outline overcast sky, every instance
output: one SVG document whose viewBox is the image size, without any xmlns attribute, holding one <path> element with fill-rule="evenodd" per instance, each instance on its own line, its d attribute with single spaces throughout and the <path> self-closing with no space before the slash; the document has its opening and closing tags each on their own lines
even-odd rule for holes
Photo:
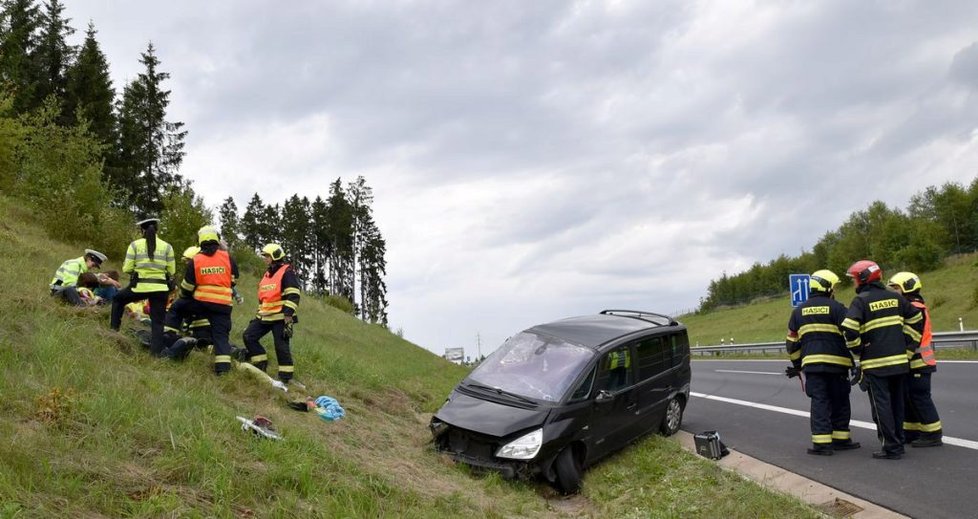
<svg viewBox="0 0 978 519">
<path fill-rule="evenodd" d="M 152 40 L 172 91 L 169 119 L 187 123 L 186 156 L 181 170 L 212 208 L 231 195 L 242 210 L 256 190 L 266 202 L 281 202 L 294 193 L 327 196 L 329 182 L 363 175 L 375 193 L 374 215 L 387 243 L 389 322 L 409 340 L 440 355 L 448 347 L 464 347 L 470 356 L 491 351 L 512 334 L 540 322 L 617 307 L 671 313 L 696 307 L 710 280 L 786 254 L 795 256 L 875 199 L 904 209 L 910 196 L 928 186 L 973 181 L 978 152 L 978 1 L 907 1 L 491 1 L 124 1 L 66 0 L 79 43 L 89 20 L 94 22 L 118 91 L 141 70 L 139 55 Z"/>
</svg>

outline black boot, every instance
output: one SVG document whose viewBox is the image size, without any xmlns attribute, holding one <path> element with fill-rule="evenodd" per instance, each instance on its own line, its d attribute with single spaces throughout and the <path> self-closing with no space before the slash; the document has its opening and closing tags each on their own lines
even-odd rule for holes
<svg viewBox="0 0 978 519">
<path fill-rule="evenodd" d="M 833 448 L 827 444 L 816 444 L 811 448 L 807 449 L 807 453 L 813 455 L 825 456 L 829 456 L 834 454 Z"/>
<path fill-rule="evenodd" d="M 859 442 L 855 442 L 851 440 L 847 440 L 845 441 L 837 441 L 832 444 L 834 450 L 849 450 L 861 448 L 861 444 Z"/>
<path fill-rule="evenodd" d="M 910 445 L 915 448 L 934 447 L 943 445 L 943 440 L 939 437 L 935 438 L 919 438 L 910 442 Z"/>
<path fill-rule="evenodd" d="M 902 456 L 900 453 L 882 451 L 872 452 L 872 457 L 875 459 L 901 460 Z"/>
</svg>

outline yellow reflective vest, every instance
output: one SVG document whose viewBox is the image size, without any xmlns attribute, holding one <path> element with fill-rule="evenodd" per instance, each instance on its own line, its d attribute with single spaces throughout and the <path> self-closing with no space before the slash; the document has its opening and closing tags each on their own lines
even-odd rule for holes
<svg viewBox="0 0 978 519">
<path fill-rule="evenodd" d="M 55 274 L 50 283 L 53 288 L 60 279 L 62 286 L 76 286 L 79 275 L 89 271 L 84 256 L 64 261 Z"/>
<path fill-rule="evenodd" d="M 131 286 L 133 292 L 138 293 L 169 291 L 168 280 L 174 276 L 176 270 L 174 251 L 170 244 L 157 237 L 155 253 L 152 259 L 148 255 L 147 244 L 144 238 L 133 241 L 129 246 L 123 266 L 123 272 L 136 274 L 136 279 Z"/>
</svg>

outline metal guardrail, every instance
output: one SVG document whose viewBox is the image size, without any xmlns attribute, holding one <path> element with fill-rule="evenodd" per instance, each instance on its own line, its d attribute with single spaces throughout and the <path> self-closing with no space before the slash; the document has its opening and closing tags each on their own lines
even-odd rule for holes
<svg viewBox="0 0 978 519">
<path fill-rule="evenodd" d="M 774 352 L 786 353 L 784 340 L 779 342 L 751 343 L 723 345 L 699 346 L 690 348 L 692 355 L 701 355 L 727 353 L 752 353 L 759 352 L 763 353 Z M 967 348 L 978 351 L 978 330 L 958 332 L 933 332 L 932 344 L 935 350 L 943 348 Z"/>
</svg>

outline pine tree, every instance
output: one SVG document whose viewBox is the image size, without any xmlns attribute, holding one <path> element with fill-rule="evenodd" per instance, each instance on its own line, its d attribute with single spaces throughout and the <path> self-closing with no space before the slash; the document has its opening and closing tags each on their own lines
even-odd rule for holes
<svg viewBox="0 0 978 519">
<path fill-rule="evenodd" d="M 295 194 L 284 203 L 281 213 L 281 244 L 289 255 L 294 269 L 304 284 L 310 277 L 312 252 L 311 247 L 312 242 L 310 238 L 311 230 L 311 208 L 308 198 L 300 198 Z"/>
<path fill-rule="evenodd" d="M 110 76 L 108 63 L 96 39 L 97 30 L 91 22 L 86 32 L 86 37 L 76 59 L 68 69 L 64 108 L 64 115 L 71 124 L 76 124 L 80 115 L 88 121 L 90 131 L 102 144 L 114 146 L 117 140 L 117 122 L 113 107 L 115 95 Z"/>
<path fill-rule="evenodd" d="M 5 84 L 5 88 L 13 92 L 13 110 L 15 114 L 23 114 L 38 106 L 35 102 L 35 89 L 40 76 L 40 71 L 34 58 L 38 43 L 37 32 L 41 25 L 41 18 L 38 7 L 34 4 L 34 0 L 4 0 L 0 14 L 0 78 Z"/>
<path fill-rule="evenodd" d="M 354 303 L 354 273 L 355 269 L 353 243 L 353 232 L 354 220 L 353 209 L 347 199 L 342 187 L 339 177 L 330 187 L 326 224 L 329 240 L 333 248 L 329 260 L 329 294 L 344 296 Z"/>
<path fill-rule="evenodd" d="M 256 192 L 247 206 L 241 221 L 241 225 L 240 230 L 245 243 L 255 252 L 259 251 L 264 245 L 264 237 L 262 233 L 261 223 L 265 210 L 264 202 Z"/>
<path fill-rule="evenodd" d="M 358 265 L 360 272 L 361 302 L 360 307 L 362 320 L 387 325 L 387 312 L 386 285 L 383 278 L 386 273 L 386 243 L 371 216 L 368 213 L 360 225 L 360 239 L 361 246 L 358 256 Z"/>
<path fill-rule="evenodd" d="M 58 0 L 49 0 L 45 5 L 45 11 L 41 18 L 41 25 L 40 36 L 34 58 L 40 74 L 34 92 L 34 106 L 38 105 L 47 97 L 53 95 L 61 102 L 65 97 L 67 81 L 66 73 L 77 49 L 67 44 L 67 40 L 76 30 L 69 25 L 70 20 L 63 17 L 64 5 Z M 58 118 L 62 125 L 71 121 L 62 113 Z"/>
<path fill-rule="evenodd" d="M 262 242 L 262 246 L 271 243 L 277 243 L 281 244 L 282 238 L 281 212 L 279 204 L 271 205 L 270 204 L 265 206 L 259 222 L 259 227 L 261 230 Z M 289 255 L 291 251 L 286 250 Z"/>
<path fill-rule="evenodd" d="M 318 195 L 311 205 L 311 213 L 312 227 L 310 237 L 312 242 L 314 271 L 311 278 L 313 290 L 321 294 L 328 294 L 328 283 L 329 261 L 332 255 L 332 244 L 329 233 L 328 224 L 328 205 Z"/>
<path fill-rule="evenodd" d="M 140 62 L 145 66 L 145 71 L 125 87 L 119 107 L 119 125 L 120 135 L 117 168 L 112 168 L 110 178 L 114 187 L 122 190 L 124 198 L 121 202 L 135 213 L 158 214 L 163 205 L 160 197 L 172 187 L 181 185 L 182 178 L 177 172 L 184 156 L 184 139 L 187 132 L 182 130 L 183 122 L 170 122 L 166 120 L 166 113 L 169 102 L 170 91 L 161 89 L 163 81 L 169 78 L 169 74 L 158 70 L 159 64 L 153 45 L 149 43 L 146 52 L 142 53 Z"/>
<path fill-rule="evenodd" d="M 240 235 L 241 224 L 241 220 L 238 215 L 238 210 L 233 198 L 229 196 L 219 208 L 219 216 L 221 223 L 221 235 L 230 249 L 235 250 L 240 243 L 242 239 Z"/>
</svg>

